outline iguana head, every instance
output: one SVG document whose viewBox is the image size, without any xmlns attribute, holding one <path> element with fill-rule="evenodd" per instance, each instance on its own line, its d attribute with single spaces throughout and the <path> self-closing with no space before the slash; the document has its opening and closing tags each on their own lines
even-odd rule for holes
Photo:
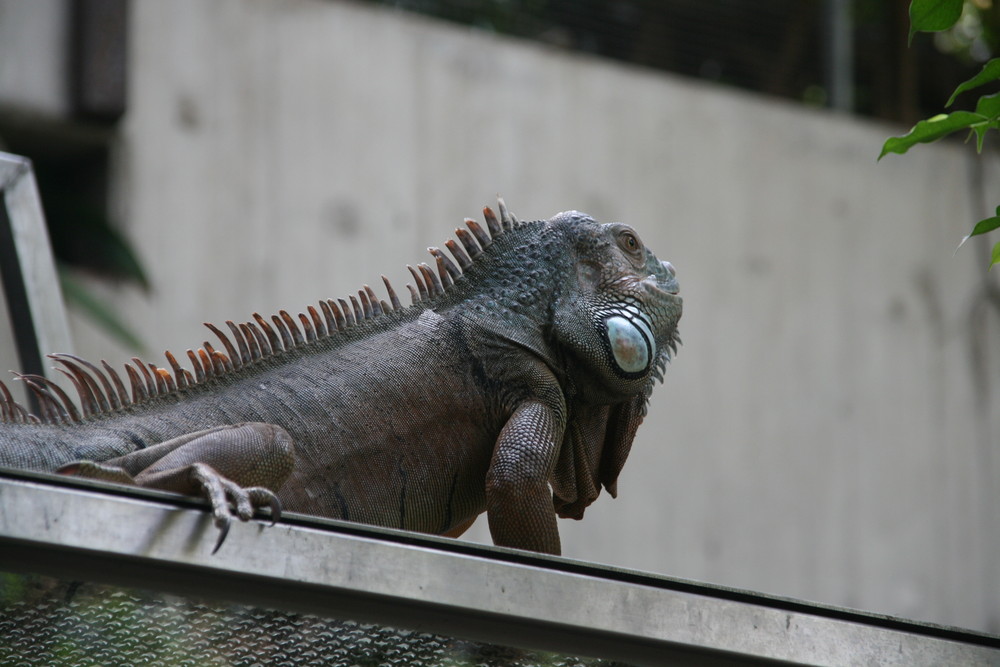
<svg viewBox="0 0 1000 667">
<path fill-rule="evenodd" d="M 627 459 L 635 433 L 645 414 L 648 397 L 679 342 L 676 329 L 683 310 L 674 269 L 668 262 L 662 262 L 645 246 L 632 228 L 621 223 L 599 224 L 586 215 L 574 211 L 559 214 L 549 221 L 552 230 L 572 240 L 573 254 L 564 272 L 568 281 L 561 288 L 552 319 L 553 336 L 567 356 L 565 372 L 574 387 L 568 405 L 573 426 L 566 431 L 559 458 L 551 479 L 554 507 L 561 517 L 581 519 L 585 509 L 598 496 L 601 485 L 614 497 L 617 492 L 617 479 Z"/>
<path fill-rule="evenodd" d="M 653 379 L 660 378 L 664 367 L 676 345 L 677 325 L 683 310 L 674 268 L 667 262 L 662 262 L 643 244 L 635 230 L 622 223 L 599 224 L 582 213 L 572 211 L 559 214 L 549 221 L 554 229 L 563 228 L 568 237 L 575 239 L 574 270 L 557 303 L 553 321 L 555 338 L 569 350 L 574 362 L 569 370 L 583 402 L 601 404 L 622 402 L 638 395 L 648 396 Z"/>
</svg>

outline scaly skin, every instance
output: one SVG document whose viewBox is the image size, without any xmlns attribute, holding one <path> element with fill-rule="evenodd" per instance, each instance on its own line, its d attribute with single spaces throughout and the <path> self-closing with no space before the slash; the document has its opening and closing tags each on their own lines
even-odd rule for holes
<svg viewBox="0 0 1000 667">
<path fill-rule="evenodd" d="M 603 486 L 612 494 L 651 391 L 674 347 L 681 305 L 673 269 L 644 248 L 633 230 L 621 224 L 602 225 L 577 212 L 562 213 L 547 221 L 517 222 L 501 204 L 501 220 L 484 208 L 491 235 L 471 221 L 448 246 L 461 269 L 434 248 L 438 276 L 425 266 L 414 271 L 413 306 L 378 301 L 367 286 L 352 308 L 326 301 L 296 322 L 288 316 L 231 326 L 229 336 L 218 332 L 226 354 L 209 346 L 189 355 L 194 373 L 184 371 L 168 356 L 173 373 L 137 362 L 129 371 L 133 397 L 118 387 L 118 375 L 74 358 L 57 358 L 80 392 L 84 415 L 73 415 L 73 405 L 41 377 L 25 377 L 43 405 L 42 419 L 26 418 L 22 408 L 0 395 L 0 465 L 65 472 L 209 497 L 224 538 L 233 501 L 238 517 L 248 519 L 254 507 L 267 504 L 305 513 L 431 533 L 457 535 L 485 510 L 495 544 L 559 554 L 557 516 L 580 518 Z"/>
</svg>

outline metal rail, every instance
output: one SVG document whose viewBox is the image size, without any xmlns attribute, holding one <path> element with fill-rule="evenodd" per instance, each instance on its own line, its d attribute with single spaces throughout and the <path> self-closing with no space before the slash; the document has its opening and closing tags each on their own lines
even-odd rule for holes
<svg viewBox="0 0 1000 667">
<path fill-rule="evenodd" d="M 594 565 L 576 561 L 301 516 L 270 526 L 266 520 L 236 525 L 221 550 L 213 557 L 214 527 L 199 502 L 173 495 L 0 469 L 0 569 L 159 589 L 168 593 L 205 596 L 279 609 L 348 618 L 526 648 L 617 659 L 639 664 L 756 664 L 770 661 L 836 665 L 979 665 L 1000 664 L 1000 637 Z"/>
</svg>

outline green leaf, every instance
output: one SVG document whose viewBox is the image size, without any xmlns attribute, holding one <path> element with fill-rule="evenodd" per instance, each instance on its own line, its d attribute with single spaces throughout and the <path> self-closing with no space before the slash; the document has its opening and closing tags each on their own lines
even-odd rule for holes
<svg viewBox="0 0 1000 667">
<path fill-rule="evenodd" d="M 979 221 L 971 232 L 963 238 L 958 247 L 961 248 L 971 237 L 984 234 L 994 230 L 1000 227 L 1000 205 L 996 210 L 997 215 Z"/>
<path fill-rule="evenodd" d="M 975 112 L 992 120 L 1000 116 L 1000 92 L 996 94 L 982 97 L 978 100 Z"/>
<path fill-rule="evenodd" d="M 986 63 L 980 72 L 957 87 L 947 102 L 946 106 L 951 106 L 959 94 L 966 91 L 996 80 L 1000 79 L 1000 58 L 995 58 Z"/>
<path fill-rule="evenodd" d="M 996 216 L 984 219 L 978 222 L 974 227 L 973 231 L 963 239 L 960 245 L 965 243 L 971 237 L 987 233 L 1000 227 L 1000 207 L 998 207 Z"/>
<path fill-rule="evenodd" d="M 911 26 L 909 36 L 910 41 L 917 31 L 931 32 L 942 31 L 953 26 L 961 16 L 964 0 L 912 0 L 909 10 Z"/>
<path fill-rule="evenodd" d="M 890 137 L 884 144 L 878 160 L 890 153 L 903 154 L 910 148 L 919 143 L 930 143 L 959 130 L 967 129 L 988 120 L 979 114 L 966 111 L 958 111 L 950 114 L 940 114 L 929 119 L 919 121 L 907 134 L 897 137 Z"/>
<path fill-rule="evenodd" d="M 976 109 L 976 113 L 984 116 L 984 121 L 974 125 L 972 127 L 977 137 L 977 152 L 981 153 L 983 147 L 985 136 L 989 129 L 994 128 L 1000 129 L 1000 93 L 989 96 L 983 96 L 978 101 Z"/>
<path fill-rule="evenodd" d="M 980 221 L 976 224 L 973 230 L 967 238 L 990 232 L 1000 227 L 1000 214 Z"/>
<path fill-rule="evenodd" d="M 994 246 L 992 250 L 990 266 L 990 271 L 994 265 L 1000 263 L 1000 242 L 997 242 Z"/>
</svg>

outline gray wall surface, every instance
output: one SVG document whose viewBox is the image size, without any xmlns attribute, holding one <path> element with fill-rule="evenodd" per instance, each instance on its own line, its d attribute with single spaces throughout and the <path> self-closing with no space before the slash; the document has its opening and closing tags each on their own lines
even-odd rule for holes
<svg viewBox="0 0 1000 667">
<path fill-rule="evenodd" d="M 131 9 L 128 107 L 116 151 L 113 208 L 139 249 L 155 287 L 152 296 L 101 287 L 153 350 L 194 348 L 210 336 L 200 323 L 289 309 L 379 283 L 383 271 L 402 289 L 406 264 L 424 260 L 423 247 L 439 244 L 499 192 L 521 218 L 539 218 L 572 208 L 634 225 L 649 246 L 676 266 L 685 302 L 681 352 L 658 389 L 619 483 L 619 499 L 599 498 L 581 522 L 561 521 L 565 556 L 1000 633 L 1000 320 L 995 273 L 986 273 L 987 244 L 973 243 L 952 255 L 960 238 L 1000 200 L 1000 165 L 960 145 L 931 145 L 875 163 L 883 139 L 906 128 L 871 123 L 351 2 L 306 0 L 139 1 Z M 83 319 L 73 318 L 76 351 L 88 358 L 126 359 L 132 351 L 117 348 Z M 0 76 L 0 106 L 9 96 L 14 74 Z M 484 520 L 469 535 L 489 541 Z"/>
</svg>

